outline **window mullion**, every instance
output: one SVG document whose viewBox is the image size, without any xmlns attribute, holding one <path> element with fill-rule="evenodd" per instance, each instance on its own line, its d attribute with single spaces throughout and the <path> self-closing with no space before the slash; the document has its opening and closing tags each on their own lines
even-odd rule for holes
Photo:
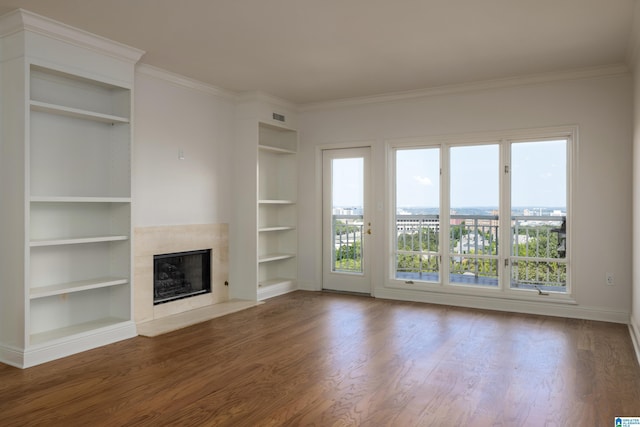
<svg viewBox="0 0 640 427">
<path fill-rule="evenodd" d="M 450 256 L 451 252 L 450 247 L 450 192 L 450 158 L 449 147 L 443 143 L 440 148 L 441 169 L 440 170 L 440 199 L 440 205 L 439 226 L 440 230 L 439 237 L 439 246 L 441 283 L 445 285 L 449 285 L 450 267 Z"/>
<path fill-rule="evenodd" d="M 498 261 L 500 266 L 499 283 L 499 287 L 504 290 L 509 288 L 512 265 L 511 253 L 513 249 L 511 230 L 511 183 L 510 178 L 511 174 L 510 153 L 510 141 L 506 140 L 500 140 L 501 150 L 500 149 L 501 156 L 500 163 L 501 167 L 500 180 L 500 201 L 499 212 Z"/>
</svg>

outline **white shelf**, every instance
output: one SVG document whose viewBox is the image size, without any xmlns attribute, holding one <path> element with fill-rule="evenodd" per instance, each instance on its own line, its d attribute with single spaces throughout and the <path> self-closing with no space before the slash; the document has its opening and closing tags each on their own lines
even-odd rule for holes
<svg viewBox="0 0 640 427">
<path fill-rule="evenodd" d="M 286 231 L 295 230 L 295 227 L 287 226 L 275 226 L 271 227 L 264 227 L 259 229 L 258 231 L 261 232 L 271 232 Z"/>
<path fill-rule="evenodd" d="M 30 289 L 30 299 L 35 299 L 77 292 L 106 287 L 122 285 L 130 282 L 127 278 L 103 277 L 103 278 L 65 283 L 40 287 Z"/>
<path fill-rule="evenodd" d="M 285 253 L 271 253 L 273 254 L 268 254 L 260 255 L 259 258 L 258 262 L 260 263 L 264 263 L 283 260 L 290 259 L 295 257 L 295 254 Z"/>
<path fill-rule="evenodd" d="M 12 43 L 12 52 L 0 52 L 0 61 L 11 60 L 12 65 L 3 67 L 0 88 L 4 108 L 0 113 L 4 135 L 11 135 L 9 147 L 17 156 L 0 156 L 0 170 L 10 170 L 15 179 L 3 182 L 2 203 L 13 207 L 2 218 L 0 233 L 7 247 L 0 258 L 1 274 L 14 280 L 0 287 L 0 314 L 11 322 L 0 330 L 0 347 L 10 347 L 13 363 L 20 367 L 28 367 L 136 335 L 133 321 L 131 192 L 132 92 L 135 81 L 135 63 L 141 52 L 101 39 L 91 43 L 91 36 L 82 47 L 71 41 L 84 33 L 39 16 L 36 23 L 27 11 L 19 11 L 10 20 L 0 19 L 2 25 L 12 24 L 12 37 L 29 43 Z M 0 350 L 0 362 L 8 356 Z"/>
<path fill-rule="evenodd" d="M 105 123 L 129 123 L 129 118 L 106 114 L 80 109 L 63 106 L 39 101 L 31 100 L 30 102 L 31 110 L 41 112 L 60 115 L 75 118 L 90 120 Z"/>
<path fill-rule="evenodd" d="M 32 240 L 30 243 L 31 248 L 32 247 L 57 246 L 78 244 L 95 243 L 119 241 L 124 241 L 129 239 L 129 237 L 125 235 L 112 235 L 110 236 L 96 236 L 90 237 L 68 238 L 56 239 L 36 240 Z"/>
<path fill-rule="evenodd" d="M 30 335 L 30 343 L 32 346 L 42 344 L 56 340 L 69 338 L 69 337 L 89 332 L 94 332 L 98 329 L 114 326 L 128 321 L 130 320 L 112 317 L 103 318 L 95 320 L 48 331 Z"/>
<path fill-rule="evenodd" d="M 260 150 L 281 154 L 296 154 L 296 151 L 288 149 L 277 147 L 266 145 L 257 145 Z"/>
<path fill-rule="evenodd" d="M 290 200 L 276 199 L 260 199 L 262 200 L 258 200 L 259 204 L 268 205 L 294 205 L 295 201 Z"/>
<path fill-rule="evenodd" d="M 131 197 L 86 197 L 64 196 L 32 196 L 30 199 L 31 202 L 44 203 L 131 203 Z"/>
</svg>

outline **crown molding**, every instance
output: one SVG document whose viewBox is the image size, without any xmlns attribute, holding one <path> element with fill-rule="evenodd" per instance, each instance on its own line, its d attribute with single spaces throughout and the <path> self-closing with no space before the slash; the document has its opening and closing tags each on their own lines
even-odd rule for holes
<svg viewBox="0 0 640 427">
<path fill-rule="evenodd" d="M 610 65 L 528 75 L 458 84 L 446 85 L 417 90 L 391 93 L 370 96 L 342 99 L 323 102 L 303 104 L 298 106 L 299 111 L 303 112 L 339 108 L 344 107 L 383 103 L 423 98 L 434 96 L 465 93 L 469 92 L 521 86 L 561 81 L 597 78 L 617 76 L 629 73 L 630 69 L 627 64 L 613 64 Z"/>
<path fill-rule="evenodd" d="M 5 37 L 18 32 L 24 30 L 43 35 L 60 41 L 92 50 L 133 63 L 137 62 L 145 52 L 139 49 L 72 27 L 68 25 L 34 13 L 23 9 L 17 9 L 0 17 L 0 38 Z"/>
<path fill-rule="evenodd" d="M 136 73 L 161 80 L 177 86 L 186 88 L 234 101 L 237 101 L 239 97 L 237 93 L 193 79 L 144 63 L 141 63 L 136 66 Z"/>
</svg>

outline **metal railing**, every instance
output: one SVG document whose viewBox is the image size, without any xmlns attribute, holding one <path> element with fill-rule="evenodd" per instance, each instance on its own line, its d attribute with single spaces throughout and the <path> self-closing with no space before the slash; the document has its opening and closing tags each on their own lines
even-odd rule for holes
<svg viewBox="0 0 640 427">
<path fill-rule="evenodd" d="M 509 285 L 513 288 L 533 289 L 537 286 L 544 286 L 548 289 L 563 291 L 566 286 L 567 274 L 563 216 L 512 216 L 510 228 L 510 253 L 506 256 L 511 266 Z M 448 254 L 449 282 L 498 287 L 500 270 L 500 247 L 499 242 L 500 236 L 499 217 L 495 215 L 450 215 Z M 442 254 L 440 248 L 440 215 L 396 215 L 396 277 L 406 280 L 440 281 Z M 362 242 L 364 227 L 362 215 L 333 215 L 333 227 L 334 243 L 333 260 L 334 272 L 362 273 Z"/>
<path fill-rule="evenodd" d="M 563 291 L 566 285 L 566 268 L 564 232 L 564 217 L 538 216 L 512 216 L 511 221 L 511 248 L 508 257 L 511 267 L 510 287 L 532 289 L 538 286 L 544 286 L 548 289 Z M 481 285 L 486 286 L 498 286 L 499 272 L 499 217 L 494 215 L 450 215 L 448 255 L 449 282 Z M 396 278 L 411 280 L 439 281 L 441 269 L 441 253 L 438 246 L 440 226 L 439 215 L 396 215 Z"/>
<path fill-rule="evenodd" d="M 364 225 L 362 215 L 333 215 L 332 226 L 332 233 L 334 237 L 333 260 L 333 271 L 352 273 L 362 273 L 362 241 Z"/>
<path fill-rule="evenodd" d="M 529 289 L 534 288 L 538 285 L 557 287 L 566 287 L 567 275 L 566 250 L 566 218 L 562 216 L 512 216 L 511 221 L 511 286 L 515 288 L 524 288 Z"/>
</svg>

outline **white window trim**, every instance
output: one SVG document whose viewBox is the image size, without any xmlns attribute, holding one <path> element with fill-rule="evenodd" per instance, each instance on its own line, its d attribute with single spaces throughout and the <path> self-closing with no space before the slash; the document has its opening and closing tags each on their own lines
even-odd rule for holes
<svg viewBox="0 0 640 427">
<path fill-rule="evenodd" d="M 563 126 L 448 135 L 390 139 L 385 141 L 387 157 L 387 198 L 385 218 L 388 225 L 387 240 L 385 247 L 385 278 L 384 287 L 392 289 L 478 297 L 568 304 L 577 304 L 574 298 L 575 288 L 572 279 L 573 263 L 572 259 L 573 235 L 573 202 L 578 183 L 577 179 L 578 165 L 576 160 L 579 147 L 578 126 L 574 125 Z M 510 253 L 501 254 L 499 262 L 502 266 L 500 277 L 500 285 L 496 288 L 446 284 L 448 280 L 448 263 L 441 263 L 440 283 L 424 282 L 407 283 L 394 277 L 395 267 L 395 234 L 390 231 L 395 223 L 395 188 L 396 162 L 395 153 L 397 149 L 426 148 L 432 147 L 440 149 L 441 182 L 440 187 L 440 208 L 442 212 L 449 212 L 449 182 L 448 171 L 449 147 L 490 144 L 500 144 L 500 168 L 510 164 L 510 144 L 516 142 L 538 141 L 547 139 L 567 139 L 567 167 L 569 172 L 567 178 L 567 242 L 567 288 L 565 293 L 550 292 L 546 295 L 541 295 L 536 291 L 517 289 L 512 289 L 505 278 L 509 267 L 504 266 L 504 258 L 510 259 Z M 505 215 L 506 207 L 510 207 L 510 174 L 500 174 L 500 227 L 504 230 L 510 230 L 510 212 Z M 443 236 L 448 236 L 449 226 L 445 220 L 440 226 L 441 243 L 438 250 L 443 256 L 448 247 L 443 246 Z M 500 239 L 501 248 L 510 248 L 510 233 L 502 232 Z"/>
</svg>

